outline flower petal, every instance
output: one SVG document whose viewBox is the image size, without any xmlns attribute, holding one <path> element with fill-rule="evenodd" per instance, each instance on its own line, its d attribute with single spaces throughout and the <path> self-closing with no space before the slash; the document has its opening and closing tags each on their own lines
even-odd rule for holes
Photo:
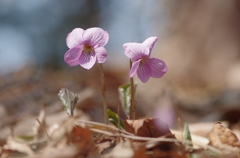
<svg viewBox="0 0 240 158">
<path fill-rule="evenodd" d="M 131 68 L 129 75 L 130 75 L 130 78 L 132 78 L 137 71 L 141 60 L 137 60 L 139 61 L 134 61 Z"/>
<path fill-rule="evenodd" d="M 148 60 L 148 64 L 151 70 L 151 72 L 150 76 L 155 78 L 159 78 L 163 76 L 167 71 L 168 69 L 165 63 L 165 62 L 158 58 L 151 58 Z"/>
<path fill-rule="evenodd" d="M 137 72 L 138 78 L 144 83 L 148 81 L 150 77 L 151 73 L 151 69 L 148 64 L 147 62 L 141 62 L 139 65 Z"/>
<path fill-rule="evenodd" d="M 64 58 L 65 62 L 70 66 L 76 66 L 80 64 L 80 63 L 79 59 L 82 52 L 83 48 L 82 46 L 78 46 L 74 47 L 70 49 L 65 53 Z"/>
<path fill-rule="evenodd" d="M 105 48 L 104 47 L 100 47 L 96 49 L 95 50 L 97 61 L 98 63 L 102 63 L 105 62 L 105 61 L 107 57 L 107 52 Z"/>
<path fill-rule="evenodd" d="M 150 51 L 149 56 L 151 53 L 152 49 L 157 41 L 159 39 L 156 37 L 150 37 L 146 39 L 143 43 L 143 44 L 149 48 L 149 53 Z"/>
<path fill-rule="evenodd" d="M 125 43 L 123 46 L 125 50 L 124 51 L 124 52 L 126 56 L 134 61 L 141 59 L 143 57 L 148 57 L 149 53 L 149 51 L 148 47 L 142 44 L 138 43 Z"/>
<path fill-rule="evenodd" d="M 92 68 L 96 61 L 96 56 L 95 52 L 88 53 L 90 52 L 85 52 L 83 51 L 81 55 L 80 54 L 79 62 L 82 67 L 89 70 L 91 68 Z"/>
<path fill-rule="evenodd" d="M 83 36 L 83 40 L 84 44 L 88 44 L 95 47 L 95 48 L 104 46 L 105 45 L 106 45 L 109 39 L 109 35 L 108 32 L 107 32 L 100 28 L 94 27 L 96 28 L 90 28 L 84 31 Z"/>
<path fill-rule="evenodd" d="M 66 39 L 67 46 L 70 48 L 72 48 L 77 45 L 82 44 L 82 37 L 84 30 L 80 28 L 76 28 L 71 32 L 69 33 Z"/>
</svg>

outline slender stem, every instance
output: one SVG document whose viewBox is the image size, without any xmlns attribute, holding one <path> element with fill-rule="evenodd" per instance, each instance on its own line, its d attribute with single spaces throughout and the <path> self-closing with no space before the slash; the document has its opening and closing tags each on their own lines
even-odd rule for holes
<svg viewBox="0 0 240 158">
<path fill-rule="evenodd" d="M 131 98 L 130 113 L 130 119 L 133 119 L 134 121 L 135 117 L 135 110 L 136 106 L 135 101 L 135 90 L 133 77 L 131 78 L 130 79 L 131 93 Z M 130 58 L 130 70 L 132 66 L 132 62 Z"/>
<path fill-rule="evenodd" d="M 47 137 L 48 141 L 49 140 L 51 139 L 47 132 L 45 128 L 38 118 L 36 118 L 36 120 L 39 124 L 42 129 Z"/>
<path fill-rule="evenodd" d="M 117 108 L 118 116 L 118 127 L 120 130 L 120 107 L 119 103 Z"/>
<path fill-rule="evenodd" d="M 104 76 L 102 63 L 99 63 L 100 72 L 101 78 L 101 94 L 103 102 L 104 119 L 105 124 L 108 124 L 108 120 L 107 109 L 106 94 L 105 91 L 106 93 L 106 90 Z"/>
</svg>

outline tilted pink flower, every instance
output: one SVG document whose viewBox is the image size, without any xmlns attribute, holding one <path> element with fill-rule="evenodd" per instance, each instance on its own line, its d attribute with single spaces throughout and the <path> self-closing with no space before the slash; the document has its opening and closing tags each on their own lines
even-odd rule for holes
<svg viewBox="0 0 240 158">
<path fill-rule="evenodd" d="M 150 77 L 159 78 L 163 76 L 167 71 L 168 69 L 165 63 L 165 62 L 158 58 L 150 58 L 151 52 L 153 47 L 157 41 L 159 39 L 156 37 L 151 37 L 147 39 L 142 43 L 125 43 L 123 46 L 125 50 L 125 55 L 132 60 L 132 66 L 129 74 L 131 79 L 133 77 L 136 72 L 138 77 L 143 83 L 144 83 L 148 81 Z"/>
<path fill-rule="evenodd" d="M 79 65 L 86 69 L 89 69 L 93 67 L 93 66 L 96 62 L 101 63 L 105 62 L 107 56 L 107 52 L 105 48 L 104 47 L 107 43 L 109 39 L 109 35 L 107 32 L 100 28 L 94 27 L 96 28 L 91 28 L 84 30 L 81 28 L 76 28 L 71 32 L 68 35 L 66 39 L 67 46 L 69 47 L 69 50 L 65 53 L 64 58 L 65 62 L 69 65 L 71 66 L 75 66 Z"/>
</svg>

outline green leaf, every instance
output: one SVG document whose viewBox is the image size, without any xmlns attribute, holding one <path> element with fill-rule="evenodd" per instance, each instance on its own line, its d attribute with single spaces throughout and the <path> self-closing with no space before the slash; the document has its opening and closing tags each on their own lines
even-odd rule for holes
<svg viewBox="0 0 240 158">
<path fill-rule="evenodd" d="M 27 141 L 33 141 L 34 137 L 33 135 L 21 135 L 16 138 Z"/>
<path fill-rule="evenodd" d="M 114 113 L 112 110 L 108 109 L 107 110 L 108 117 L 110 122 L 117 127 L 118 127 L 118 117 L 119 119 L 118 114 Z M 125 129 L 124 126 L 124 125 L 121 119 L 120 120 L 120 129 Z"/>
<path fill-rule="evenodd" d="M 127 117 L 129 118 L 130 107 L 131 103 L 131 85 L 129 84 L 125 84 L 120 86 L 119 86 L 118 90 L 119 92 L 119 96 L 122 106 L 122 108 Z M 136 89 L 136 83 L 135 85 L 135 91 Z"/>
<path fill-rule="evenodd" d="M 74 109 L 76 104 L 77 104 L 77 102 L 79 99 L 77 95 L 65 88 L 63 88 L 59 91 L 58 95 L 63 104 L 68 115 L 73 116 Z"/>
<path fill-rule="evenodd" d="M 188 124 L 186 123 L 185 122 L 184 129 L 184 140 L 188 140 L 188 141 L 192 142 L 191 134 L 189 128 Z M 191 143 L 187 143 L 186 141 L 185 145 L 191 147 L 192 147 L 192 144 Z"/>
</svg>

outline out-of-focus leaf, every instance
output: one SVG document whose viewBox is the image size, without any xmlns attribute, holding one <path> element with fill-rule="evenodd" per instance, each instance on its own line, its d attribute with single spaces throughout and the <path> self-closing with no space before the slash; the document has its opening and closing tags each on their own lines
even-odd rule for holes
<svg viewBox="0 0 240 158">
<path fill-rule="evenodd" d="M 131 102 L 131 88 L 130 84 L 125 84 L 120 86 L 118 87 L 120 88 L 118 88 L 120 100 L 122 104 L 123 110 L 127 117 L 129 117 L 130 108 Z M 135 85 L 135 91 L 136 89 L 136 83 Z"/>
<path fill-rule="evenodd" d="M 3 150 L 11 150 L 16 151 L 27 154 L 30 156 L 33 156 L 35 153 L 34 152 L 28 144 L 24 143 L 22 143 L 18 142 L 11 137 L 10 136 L 7 140 L 7 143 L 3 146 Z"/>
<path fill-rule="evenodd" d="M 25 141 L 32 141 L 34 139 L 34 135 L 20 135 L 22 136 L 18 136 L 17 138 Z"/>
<path fill-rule="evenodd" d="M 184 129 L 184 140 L 186 140 L 192 142 L 191 134 L 189 128 L 188 124 L 186 123 L 185 122 Z M 185 143 L 186 146 L 192 147 L 192 144 L 190 143 Z"/>
<path fill-rule="evenodd" d="M 215 147 L 223 146 L 224 145 L 228 145 L 234 147 L 240 147 L 240 142 L 238 138 L 235 133 L 234 133 L 228 128 L 223 126 L 222 123 L 218 122 L 214 125 L 214 126 L 212 131 L 208 134 L 208 137 L 210 141 L 210 144 Z"/>
<path fill-rule="evenodd" d="M 64 106 L 68 115 L 73 116 L 73 112 L 76 104 L 79 99 L 77 95 L 65 88 L 63 88 L 59 91 L 58 95 Z"/>
<path fill-rule="evenodd" d="M 210 141 L 210 143 L 209 144 L 218 149 L 219 149 L 224 156 L 224 157 L 228 157 L 230 158 L 234 157 L 239 157 L 240 149 L 240 142 L 238 138 L 235 133 L 234 133 L 228 128 L 223 126 L 222 123 L 218 122 L 213 126 L 213 130 L 208 134 L 208 138 Z"/>
<path fill-rule="evenodd" d="M 171 131 L 169 129 L 168 125 L 166 124 L 158 118 L 145 118 L 147 119 L 131 120 L 126 120 L 124 121 L 125 129 L 128 132 L 134 134 L 138 136 L 147 137 L 160 137 L 168 134 L 171 135 L 172 135 Z M 161 126 L 160 126 L 156 124 L 161 124 Z M 175 138 L 175 136 L 172 137 Z"/>
<path fill-rule="evenodd" d="M 109 120 L 109 121 L 117 127 L 118 127 L 118 118 L 119 120 L 118 114 L 114 113 L 112 110 L 108 109 L 107 108 L 107 112 Z M 121 119 L 120 120 L 120 128 L 123 129 L 124 129 L 124 125 Z"/>
</svg>

